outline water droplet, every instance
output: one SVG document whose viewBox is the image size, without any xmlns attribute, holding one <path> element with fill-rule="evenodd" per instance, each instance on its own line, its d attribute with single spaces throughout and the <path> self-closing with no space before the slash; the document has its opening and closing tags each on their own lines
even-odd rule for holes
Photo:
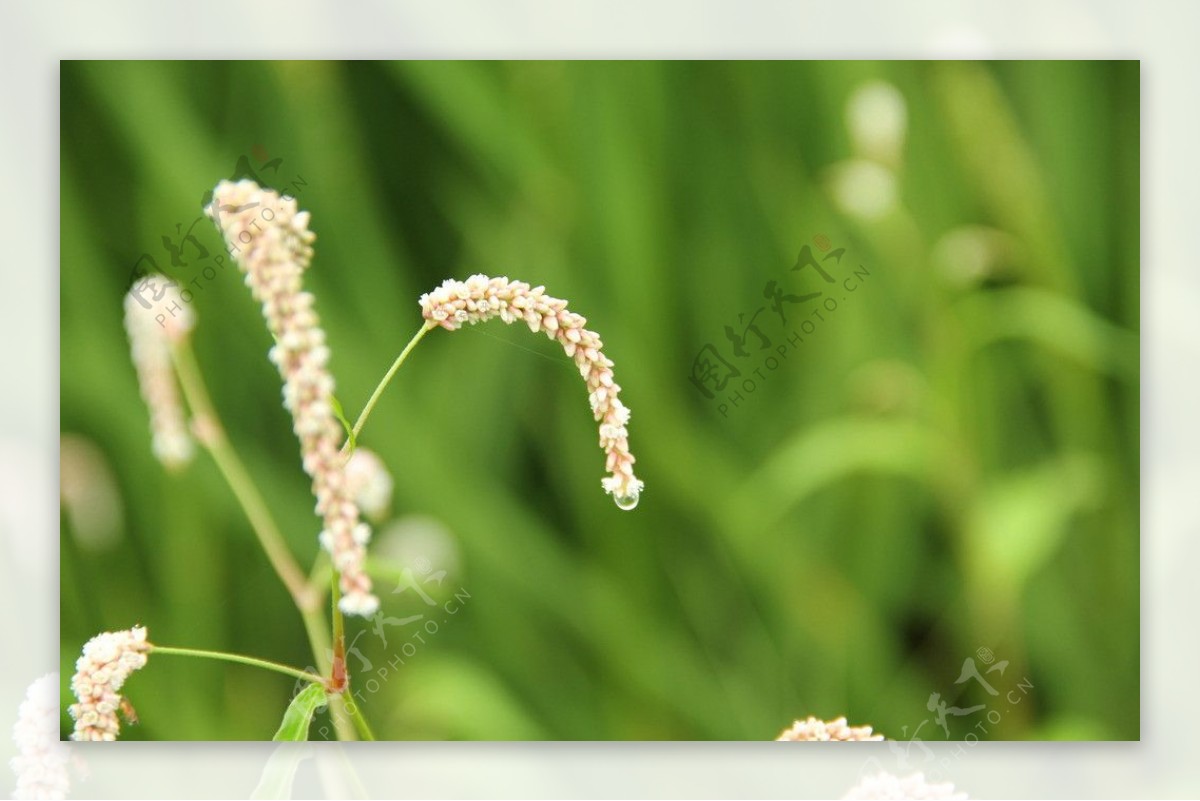
<svg viewBox="0 0 1200 801">
<path fill-rule="evenodd" d="M 613 497 L 615 503 L 619 509 L 628 511 L 634 509 L 638 504 L 640 496 L 639 491 L 635 489 L 626 494 L 618 494 L 614 493 Z"/>
</svg>

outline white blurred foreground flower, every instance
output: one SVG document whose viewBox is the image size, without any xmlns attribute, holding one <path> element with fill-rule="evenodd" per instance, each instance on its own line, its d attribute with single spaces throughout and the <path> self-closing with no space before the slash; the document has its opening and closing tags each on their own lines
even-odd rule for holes
<svg viewBox="0 0 1200 801">
<path fill-rule="evenodd" d="M 339 606 L 345 614 L 371 616 L 380 606 L 363 566 L 371 529 L 361 521 L 339 450 L 343 431 L 333 412 L 334 381 L 327 367 L 330 354 L 310 293 L 302 291 L 302 275 L 311 263 L 314 235 L 308 228 L 309 212 L 298 212 L 295 200 L 246 180 L 237 182 L 223 181 L 214 188 L 213 201 L 205 210 L 222 233 L 229 251 L 243 272 L 276 343 L 269 354 L 284 382 L 284 405 L 292 415 L 305 470 L 312 479 L 317 511 L 325 524 L 319 538 L 338 571 L 342 595 Z"/>
<path fill-rule="evenodd" d="M 845 717 L 840 717 L 827 722 L 811 716 L 804 721 L 797 720 L 790 728 L 783 731 L 775 740 L 780 741 L 880 741 L 884 739 L 882 735 L 874 734 L 871 726 L 849 726 Z"/>
<path fill-rule="evenodd" d="M 135 627 L 130 630 L 101 633 L 88 641 L 76 663 L 76 671 L 70 686 L 78 701 L 68 709 L 76 724 L 70 739 L 81 741 L 115 740 L 120 728 L 117 712 L 123 708 L 124 700 L 119 692 L 129 675 L 147 663 L 147 653 L 151 648 L 145 627 Z"/>
<path fill-rule="evenodd" d="M 524 321 L 533 332 L 544 331 L 548 337 L 557 341 L 574 361 L 586 383 L 595 420 L 599 423 L 599 443 L 607 455 L 606 468 L 610 474 L 601 484 L 621 509 L 632 509 L 637 503 L 644 484 L 632 473 L 635 459 L 629 450 L 627 425 L 630 417 L 629 409 L 619 400 L 620 386 L 613 381 L 613 362 L 602 353 L 603 344 L 597 334 L 585 328 L 586 318 L 567 310 L 567 301 L 547 296 L 542 286 L 533 287 L 523 282 L 477 274 L 464 281 L 447 280 L 437 289 L 420 297 L 420 303 L 425 319 L 452 332 L 466 323 L 474 324 L 497 318 L 509 324 Z"/>
<path fill-rule="evenodd" d="M 918 773 L 902 778 L 885 772 L 866 777 L 845 795 L 844 799 L 866 801 L 878 799 L 949 800 L 960 800 L 969 797 L 964 793 L 956 793 L 953 783 L 930 784 L 925 781 L 923 774 Z"/>
<path fill-rule="evenodd" d="M 188 463 L 193 456 L 193 443 L 188 431 L 170 356 L 170 342 L 184 340 L 194 326 L 195 319 L 190 307 L 182 303 L 177 287 L 170 279 L 160 275 L 149 275 L 135 285 L 125 297 L 125 325 L 130 342 L 132 359 L 136 369 L 141 393 L 150 413 L 153 453 L 168 469 L 176 469 Z"/>
<path fill-rule="evenodd" d="M 1021 248 L 1013 237 L 998 229 L 985 226 L 968 225 L 955 228 L 943 235 L 937 242 L 932 250 L 931 259 L 937 270 L 958 288 L 969 288 L 987 280 L 1004 277 L 1011 269 Z"/>
<path fill-rule="evenodd" d="M 393 488 L 393 480 L 381 458 L 368 448 L 357 447 L 345 467 L 346 479 L 352 496 L 363 513 L 377 522 L 385 516 L 390 506 Z"/>
<path fill-rule="evenodd" d="M 28 687 L 25 699 L 19 707 L 18 718 L 13 728 L 13 738 L 18 753 L 9 763 L 16 776 L 16 784 L 13 797 L 19 799 L 63 799 L 69 788 L 68 760 L 69 756 L 67 748 L 59 739 L 59 707 L 58 703 L 59 673 L 50 673 L 38 679 Z"/>
<path fill-rule="evenodd" d="M 124 515 L 120 492 L 116 477 L 103 452 L 93 441 L 81 435 L 64 432 L 60 434 L 60 503 L 69 522 L 69 528 L 79 546 L 89 550 L 99 550 L 110 547 L 120 539 Z"/>
<path fill-rule="evenodd" d="M 830 181 L 834 202 L 843 213 L 867 221 L 880 220 L 897 206 L 898 192 L 895 174 L 885 166 L 870 160 L 858 159 L 841 162 L 830 168 Z"/>
<path fill-rule="evenodd" d="M 877 161 L 892 168 L 899 167 L 907 131 L 907 107 L 903 96 L 894 85 L 880 80 L 873 80 L 859 86 L 848 100 L 846 110 L 846 125 L 856 151 L 860 156 Z"/>
</svg>

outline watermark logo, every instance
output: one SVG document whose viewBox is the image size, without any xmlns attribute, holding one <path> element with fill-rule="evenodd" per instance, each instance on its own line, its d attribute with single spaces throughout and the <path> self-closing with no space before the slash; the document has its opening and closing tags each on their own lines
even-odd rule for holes
<svg viewBox="0 0 1200 801">
<path fill-rule="evenodd" d="M 909 735 L 909 725 L 902 728 L 903 739 L 888 740 L 889 749 L 896 759 L 900 770 L 921 770 L 932 781 L 944 781 L 946 772 L 1010 713 L 1027 699 L 1034 686 L 1028 677 L 1017 678 L 1005 675 L 1010 663 L 1007 659 L 998 661 L 994 652 L 986 646 L 977 649 L 975 655 L 965 659 L 954 685 L 963 687 L 963 692 L 972 681 L 988 695 L 988 702 L 965 707 L 956 706 L 943 699 L 941 692 L 931 692 L 925 707 L 933 714 L 918 723 Z M 961 741 L 953 751 L 939 757 L 925 743 L 940 730 L 944 740 L 950 741 L 952 724 L 958 718 L 966 719 L 963 723 L 975 722 L 966 732 L 954 738 Z M 860 775 L 885 770 L 876 758 L 870 758 Z M 921 735 L 926 724 L 930 726 L 924 739 Z M 914 746 L 921 757 L 914 760 Z"/>
<path fill-rule="evenodd" d="M 451 593 L 445 591 L 446 569 L 434 570 L 429 560 L 422 557 L 414 561 L 415 571 L 407 566 L 399 571 L 399 579 L 391 595 L 411 593 L 420 599 L 425 608 L 420 613 L 399 617 L 388 615 L 381 609 L 368 619 L 370 626 L 359 631 L 345 646 L 348 670 L 354 679 L 354 690 L 345 699 L 347 706 L 366 702 L 367 697 L 376 693 L 409 661 L 414 658 L 445 625 L 464 608 L 472 596 L 466 589 L 460 586 Z M 367 634 L 373 634 L 390 656 L 379 665 L 364 653 L 359 643 Z M 315 739 L 329 739 L 333 733 L 328 724 L 315 728 Z M 293 691 L 293 697 L 307 686 L 307 681 L 297 681 Z M 309 666 L 305 669 L 311 673 L 320 673 L 316 667 Z M 333 660 L 333 652 L 327 652 L 327 658 Z M 442 596 L 444 600 L 435 599 L 434 595 Z M 402 631 L 390 632 L 394 627 Z"/>
<path fill-rule="evenodd" d="M 795 280 L 805 284 L 811 276 L 821 281 L 815 285 L 794 290 L 775 280 L 766 281 L 762 293 L 763 303 L 751 312 L 739 312 L 735 325 L 724 325 L 724 334 L 728 356 L 715 344 L 705 343 L 694 358 L 688 380 L 708 400 L 714 402 L 723 417 L 738 408 L 770 378 L 788 358 L 827 322 L 872 273 L 860 263 L 855 269 L 842 264 L 848 249 L 834 246 L 829 237 L 819 234 L 812 241 L 820 255 L 814 253 L 812 245 L 804 245 L 789 273 L 796 273 Z"/>
<path fill-rule="evenodd" d="M 224 251 L 211 252 L 195 234 L 197 225 L 207 218 L 202 214 L 189 223 L 176 223 L 174 233 L 160 236 L 162 251 L 144 252 L 134 261 L 129 277 L 130 285 L 129 294 L 148 312 L 155 313 L 160 326 L 165 326 L 167 313 L 173 317 L 183 311 L 177 300 L 164 311 L 159 304 L 170 289 L 177 289 L 180 300 L 185 304 L 192 303 L 197 293 L 202 291 L 229 265 Z M 257 168 L 245 154 L 239 156 L 229 180 L 251 179 L 263 186 L 277 186 L 285 199 L 295 198 L 308 184 L 303 176 L 297 175 L 289 181 L 281 180 L 279 171 L 283 161 L 281 157 L 271 158 L 262 145 L 255 145 L 252 151 Z M 201 197 L 201 209 L 208 208 L 212 202 L 211 188 Z M 214 210 L 217 215 L 224 211 L 240 211 L 229 207 L 221 207 Z M 269 173 L 271 178 L 265 182 L 261 176 Z M 230 247 L 229 255 L 237 251 Z"/>
</svg>

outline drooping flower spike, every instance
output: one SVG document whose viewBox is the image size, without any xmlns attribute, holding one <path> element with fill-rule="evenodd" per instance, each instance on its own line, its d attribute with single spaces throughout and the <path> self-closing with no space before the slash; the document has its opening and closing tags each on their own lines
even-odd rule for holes
<svg viewBox="0 0 1200 801">
<path fill-rule="evenodd" d="M 599 443 L 606 453 L 606 468 L 610 475 L 602 479 L 602 485 L 621 509 L 631 509 L 637 504 L 643 484 L 633 473 L 634 457 L 629 449 L 627 427 L 631 411 L 619 400 L 620 386 L 613 381 L 613 362 L 603 354 L 600 337 L 585 327 L 587 319 L 568 310 L 566 301 L 546 295 L 543 286 L 533 287 L 523 282 L 477 274 L 464 281 L 447 280 L 438 288 L 420 297 L 421 312 L 426 320 L 450 331 L 458 330 L 464 323 L 474 324 L 497 318 L 509 324 L 524 321 L 533 332 L 543 331 L 562 346 L 568 357 L 573 359 L 586 383 L 594 418 L 599 424 Z"/>
<path fill-rule="evenodd" d="M 302 290 L 302 275 L 311 263 L 314 235 L 308 228 L 309 212 L 298 212 L 295 200 L 246 180 L 237 182 L 223 181 L 214 188 L 213 201 L 205 210 L 221 232 L 255 299 L 262 304 L 263 315 L 276 342 L 269 355 L 284 381 L 284 405 L 292 414 L 305 470 L 312 479 L 317 511 L 325 526 L 319 537 L 339 573 L 340 608 L 347 615 L 371 616 L 380 606 L 364 567 L 365 549 L 372 532 L 361 520 L 339 453 L 343 431 L 333 412 L 334 381 L 327 367 L 330 355 L 311 294 Z"/>
</svg>

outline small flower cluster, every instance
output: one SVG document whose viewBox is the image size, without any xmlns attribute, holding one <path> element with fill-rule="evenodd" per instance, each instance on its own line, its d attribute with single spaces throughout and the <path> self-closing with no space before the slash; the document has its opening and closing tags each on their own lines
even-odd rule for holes
<svg viewBox="0 0 1200 801">
<path fill-rule="evenodd" d="M 882 735 L 874 734 L 871 726 L 852 727 L 848 725 L 845 716 L 827 722 L 811 716 L 804 721 L 797 720 L 790 728 L 783 731 L 775 740 L 780 741 L 879 741 L 885 739 Z"/>
<path fill-rule="evenodd" d="M 12 797 L 20 799 L 64 799 L 71 783 L 67 768 L 69 755 L 67 749 L 59 739 L 58 673 L 51 673 L 36 680 L 27 690 L 25 699 L 19 707 L 18 719 L 13 728 L 13 739 L 18 752 L 10 764 L 16 776 L 16 787 Z"/>
<path fill-rule="evenodd" d="M 168 278 L 158 275 L 143 280 L 145 284 L 162 288 L 151 302 L 131 292 L 125 296 L 125 325 L 130 342 L 132 359 L 136 369 L 141 393 L 150 413 L 153 453 L 168 469 L 176 469 L 188 463 L 193 456 L 193 444 L 188 432 L 184 412 L 171 362 L 170 343 L 184 340 L 194 327 L 195 319 L 190 307 L 180 306 L 178 289 Z M 172 308 L 177 309 L 168 320 L 165 313 L 155 312 Z M 152 304 L 148 310 L 142 302 Z"/>
<path fill-rule="evenodd" d="M 533 287 L 523 282 L 479 274 L 470 276 L 466 281 L 447 280 L 438 288 L 420 297 L 423 316 L 430 323 L 454 332 L 465 323 L 474 324 L 497 318 L 508 324 L 523 321 L 534 332 L 544 331 L 548 337 L 557 341 L 574 361 L 586 383 L 595 420 L 599 423 L 600 445 L 607 454 L 606 468 L 610 474 L 602 480 L 602 486 L 622 508 L 633 508 L 644 485 L 632 472 L 635 459 L 629 450 L 627 427 L 631 412 L 619 399 L 620 387 L 613 379 L 613 362 L 602 353 L 603 344 L 597 334 L 586 328 L 586 318 L 567 309 L 567 301 L 547 296 L 543 286 Z"/>
<path fill-rule="evenodd" d="M 309 212 L 298 212 L 295 200 L 261 187 L 248 179 L 237 182 L 223 181 L 214 188 L 213 200 L 206 210 L 221 231 L 230 251 L 238 263 L 277 343 L 269 353 L 284 382 L 284 405 L 294 418 L 294 431 L 299 439 L 304 469 L 312 479 L 317 511 L 325 523 L 319 539 L 339 573 L 342 596 L 339 605 L 345 614 L 371 616 L 380 605 L 364 568 L 365 549 L 372 532 L 360 519 L 339 451 L 342 430 L 333 413 L 334 381 L 327 367 L 330 354 L 310 293 L 302 291 L 302 276 L 312 260 L 314 234 L 308 229 Z"/>
<path fill-rule="evenodd" d="M 85 644 L 82 654 L 76 662 L 76 671 L 70 687 L 79 701 L 68 709 L 76 723 L 71 739 L 81 741 L 115 740 L 120 728 L 117 713 L 123 701 L 119 691 L 130 674 L 147 663 L 147 653 L 151 648 L 145 627 L 135 627 L 130 630 L 98 634 Z"/>
</svg>

